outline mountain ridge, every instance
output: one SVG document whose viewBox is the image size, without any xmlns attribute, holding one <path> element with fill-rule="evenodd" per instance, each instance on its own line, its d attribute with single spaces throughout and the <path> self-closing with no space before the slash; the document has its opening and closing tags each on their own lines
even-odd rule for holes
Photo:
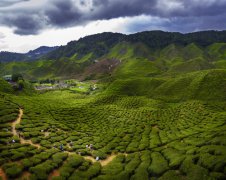
<svg viewBox="0 0 226 180">
<path fill-rule="evenodd" d="M 107 51 L 106 47 L 111 48 L 118 43 L 124 41 L 132 43 L 136 43 L 141 42 L 151 48 L 155 49 L 159 48 L 163 48 L 171 44 L 186 45 L 191 44 L 189 43 L 194 43 L 203 47 L 205 47 L 213 43 L 220 42 L 226 42 L 226 31 L 203 31 L 184 34 L 177 32 L 166 32 L 157 30 L 155 31 L 145 31 L 127 35 L 119 33 L 113 33 L 109 32 L 101 33 L 84 37 L 76 41 L 71 41 L 66 45 L 61 47 L 57 50 L 50 53 L 45 56 L 45 58 L 50 59 L 59 59 L 62 57 L 69 57 L 77 53 L 79 53 L 81 57 L 85 50 L 85 54 L 91 51 L 88 50 L 99 50 L 97 54 L 95 54 L 93 58 L 98 58 L 102 56 Z M 106 46 L 101 45 L 101 41 L 103 44 L 103 40 L 105 42 L 107 41 Z M 98 48 L 91 46 L 95 43 Z M 86 44 L 86 46 L 83 45 Z"/>
<path fill-rule="evenodd" d="M 65 79 L 72 78 L 77 78 L 81 80 L 94 79 L 99 79 L 111 77 L 118 78 L 145 77 L 169 76 L 203 70 L 214 69 L 225 69 L 226 65 L 226 31 L 209 31 L 199 32 L 186 34 L 157 31 L 147 31 L 129 35 L 125 35 L 118 33 L 102 33 L 85 37 L 78 40 L 70 42 L 66 46 L 61 46 L 43 56 L 35 61 L 24 61 L 4 63 L 0 63 L 0 75 L 2 76 L 7 74 L 20 73 L 29 79 L 61 78 Z"/>
<path fill-rule="evenodd" d="M 41 46 L 33 50 L 31 50 L 26 53 L 20 53 L 4 51 L 0 51 L 0 62 L 6 62 L 17 61 L 21 61 L 36 60 L 40 58 L 44 55 L 58 48 L 58 46 L 51 47 L 45 46 Z"/>
</svg>

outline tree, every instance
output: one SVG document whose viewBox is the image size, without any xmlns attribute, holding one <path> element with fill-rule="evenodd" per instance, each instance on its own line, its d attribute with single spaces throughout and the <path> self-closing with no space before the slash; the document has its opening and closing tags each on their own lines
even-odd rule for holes
<svg viewBox="0 0 226 180">
<path fill-rule="evenodd" d="M 20 80 L 24 81 L 22 80 L 24 80 L 22 74 L 16 73 L 17 74 L 13 74 L 12 77 L 12 81 L 14 82 L 18 82 Z"/>
</svg>

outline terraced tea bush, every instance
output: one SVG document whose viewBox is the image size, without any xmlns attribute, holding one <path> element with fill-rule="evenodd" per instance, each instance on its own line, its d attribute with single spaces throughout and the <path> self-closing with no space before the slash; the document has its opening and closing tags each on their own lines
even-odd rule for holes
<svg viewBox="0 0 226 180">
<path fill-rule="evenodd" d="M 180 180 L 185 178 L 186 180 L 186 177 L 179 173 L 181 172 L 174 170 L 170 170 L 166 172 L 158 179 L 161 180 Z"/>
<path fill-rule="evenodd" d="M 125 171 L 128 172 L 129 176 L 130 175 L 134 174 L 135 171 L 138 166 L 139 166 L 140 162 L 140 158 L 138 153 L 130 155 L 127 155 L 132 157 L 126 157 L 126 162 L 128 158 L 129 160 L 129 162 L 127 162 L 126 163 L 125 167 Z"/>
<path fill-rule="evenodd" d="M 208 170 L 200 166 L 195 164 L 195 160 L 196 162 L 198 157 L 187 157 L 183 162 L 181 166 L 181 171 L 184 173 L 186 173 L 187 178 L 192 179 L 198 180 L 199 179 L 206 179 L 208 176 Z"/>
<path fill-rule="evenodd" d="M 73 172 L 74 172 L 75 168 L 79 167 L 84 161 L 84 159 L 80 156 L 76 155 L 73 155 L 69 156 L 65 163 L 59 168 L 60 176 L 61 177 L 64 179 L 66 178 L 66 179 L 70 177 Z"/>
<path fill-rule="evenodd" d="M 108 164 L 109 165 L 104 166 L 102 170 L 101 169 L 101 174 L 109 176 L 114 175 L 116 175 L 122 171 L 123 171 L 123 162 L 125 159 L 124 155 L 118 155 L 117 157 L 113 159 L 113 161 Z"/>
<path fill-rule="evenodd" d="M 87 169 L 84 170 L 80 168 L 82 166 L 80 166 L 78 171 L 76 171 L 71 175 L 69 179 L 73 180 L 74 179 L 81 179 L 79 180 L 86 179 L 91 179 L 99 174 L 100 170 L 101 170 L 101 166 L 99 162 L 96 162 L 92 165 L 89 164 L 87 168 Z"/>
<path fill-rule="evenodd" d="M 151 163 L 151 164 L 148 169 L 149 169 L 149 174 L 150 172 L 151 176 L 156 176 L 160 175 L 169 169 L 168 164 L 165 158 L 158 152 L 153 152 L 151 155 L 152 162 Z"/>
<path fill-rule="evenodd" d="M 30 179 L 94 179 L 98 180 L 105 179 L 120 179 L 125 180 L 134 179 L 171 179 L 175 178 L 195 179 L 221 178 L 225 175 L 226 129 L 225 120 L 226 116 L 223 102 L 207 102 L 196 100 L 169 103 L 143 96 L 130 96 L 106 93 L 97 95 L 80 95 L 67 91 L 55 91 L 31 96 L 6 96 L 0 99 L 0 117 L 5 120 L 0 125 L 0 167 L 12 163 L 20 170 L 14 178 L 18 178 L 29 172 L 31 174 Z M 23 113 L 21 120 L 17 124 L 16 120 L 21 112 L 21 108 Z M 95 158 L 100 159 L 97 163 Z M 11 119 L 6 117 L 12 115 Z M 7 174 L 8 178 L 12 176 Z"/>
<path fill-rule="evenodd" d="M 162 151 L 162 152 L 165 157 L 169 162 L 169 167 L 173 168 L 177 167 L 181 166 L 180 165 L 183 161 L 185 157 L 185 156 L 183 151 L 179 151 L 171 148 L 168 148 Z"/>
<path fill-rule="evenodd" d="M 22 166 L 16 163 L 10 163 L 3 165 L 3 168 L 6 173 L 7 177 L 11 178 L 15 178 L 19 176 L 22 172 L 23 168 Z"/>
<path fill-rule="evenodd" d="M 151 162 L 150 155 L 152 154 L 148 151 L 144 151 L 144 153 L 143 151 L 140 157 L 141 161 L 140 165 L 136 168 L 134 175 L 130 178 L 133 180 L 140 180 L 138 179 L 148 180 L 149 178 L 149 176 L 148 169 Z"/>
</svg>

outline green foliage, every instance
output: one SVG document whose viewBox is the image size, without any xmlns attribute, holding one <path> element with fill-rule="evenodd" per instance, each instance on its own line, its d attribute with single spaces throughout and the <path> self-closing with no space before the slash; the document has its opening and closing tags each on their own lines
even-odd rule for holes
<svg viewBox="0 0 226 180">
<path fill-rule="evenodd" d="M 166 172 L 158 179 L 161 180 L 180 180 L 184 178 L 186 179 L 186 177 L 183 177 L 182 174 L 181 176 L 179 171 L 172 170 L 170 170 Z"/>
<path fill-rule="evenodd" d="M 16 73 L 17 74 L 13 74 L 12 77 L 12 81 L 14 82 L 18 82 L 19 80 L 23 80 L 23 78 L 22 74 Z"/>
<path fill-rule="evenodd" d="M 185 156 L 182 152 L 176 150 L 174 149 L 168 148 L 164 150 L 163 149 L 163 153 L 166 158 L 169 162 L 169 167 L 176 167 L 180 166 L 181 162 L 184 160 Z"/>
<path fill-rule="evenodd" d="M 189 179 L 206 179 L 208 176 L 208 170 L 202 167 L 195 164 L 194 162 L 196 157 L 187 157 L 184 161 L 181 166 L 181 171 L 186 174 Z"/>
<path fill-rule="evenodd" d="M 84 162 L 84 160 L 81 156 L 75 155 L 71 155 L 73 156 L 69 156 L 66 163 L 61 166 L 59 170 L 60 172 L 60 176 L 64 178 L 69 178 L 72 173 L 73 173 L 74 169 L 75 168 L 76 168 Z"/>
<path fill-rule="evenodd" d="M 131 35 L 126 35 L 115 33 L 105 33 L 84 37 L 77 41 L 73 41 L 64 46 L 58 48 L 40 59 L 36 61 L 19 61 L 14 62 L 12 58 L 5 60 L 3 52 L 3 60 L 9 63 L 0 63 L 0 75 L 11 74 L 19 74 L 23 73 L 23 77 L 32 80 L 52 78 L 68 78 L 80 76 L 81 79 L 106 78 L 106 76 L 112 75 L 116 78 L 125 78 L 150 77 L 162 75 L 168 75 L 183 74 L 183 73 L 216 68 L 225 69 L 225 61 L 226 56 L 225 49 L 225 36 L 225 31 L 218 32 L 216 31 L 198 32 L 186 34 L 174 33 L 158 31 L 152 31 L 148 32 L 143 32 Z M 107 69 L 102 67 L 101 61 L 109 62 Z M 108 69 L 109 68 L 114 66 L 118 67 L 114 70 L 110 71 Z M 113 59 L 118 60 L 116 64 L 110 60 Z M 97 70 L 91 69 L 98 66 Z M 98 72 L 102 72 L 100 76 L 98 76 Z M 89 70 L 95 71 L 94 74 Z M 16 54 L 15 58 L 20 56 Z M 22 56 L 25 60 L 27 58 Z"/>
<path fill-rule="evenodd" d="M 168 164 L 164 157 L 159 153 L 157 152 L 153 152 L 151 155 L 152 161 L 150 166 L 149 167 L 149 171 L 152 176 L 155 176 L 160 175 L 165 172 L 165 171 L 169 169 Z"/>
<path fill-rule="evenodd" d="M 79 170 L 74 172 L 70 177 L 69 179 L 73 180 L 74 179 L 91 179 L 99 174 L 101 167 L 100 163 L 99 162 L 95 162 L 94 164 L 90 166 L 89 163 L 87 165 L 89 166 L 85 169 L 81 169 L 80 167 L 84 166 L 83 165 L 78 168 L 80 169 Z"/>
<path fill-rule="evenodd" d="M 9 85 L 11 84 L 9 84 L 4 80 L 0 78 L 0 92 L 9 93 L 13 93 L 13 88 Z"/>
<path fill-rule="evenodd" d="M 102 170 L 101 169 L 101 174 L 108 175 L 116 175 L 120 173 L 122 170 L 123 172 L 123 164 L 122 164 L 125 158 L 123 155 L 119 155 L 111 161 L 108 165 L 104 166 Z"/>
<path fill-rule="evenodd" d="M 107 94 L 128 95 L 130 96 L 143 95 L 149 96 L 155 99 L 158 99 L 170 101 L 181 101 L 189 99 L 193 99 L 221 101 L 226 99 L 224 91 L 226 82 L 225 84 L 226 70 L 209 70 L 207 71 L 201 71 L 184 75 L 185 76 L 179 76 L 175 78 L 148 78 L 136 79 L 116 80 L 110 85 L 106 91 Z"/>
<path fill-rule="evenodd" d="M 22 166 L 16 163 L 7 163 L 9 164 L 5 164 L 3 167 L 4 171 L 5 170 L 7 177 L 11 178 L 15 178 L 19 176 L 22 172 L 23 168 Z"/>
</svg>

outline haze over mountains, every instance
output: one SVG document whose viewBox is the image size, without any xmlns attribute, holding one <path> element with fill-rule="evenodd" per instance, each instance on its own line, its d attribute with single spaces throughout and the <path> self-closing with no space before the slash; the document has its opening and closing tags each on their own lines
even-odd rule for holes
<svg viewBox="0 0 226 180">
<path fill-rule="evenodd" d="M 0 53 L 0 62 L 5 62 L 16 61 L 33 60 L 35 60 L 42 57 L 44 55 L 58 48 L 57 46 L 53 47 L 42 46 L 34 50 L 30 50 L 29 52 L 25 53 L 18 53 L 2 51 Z"/>
</svg>

